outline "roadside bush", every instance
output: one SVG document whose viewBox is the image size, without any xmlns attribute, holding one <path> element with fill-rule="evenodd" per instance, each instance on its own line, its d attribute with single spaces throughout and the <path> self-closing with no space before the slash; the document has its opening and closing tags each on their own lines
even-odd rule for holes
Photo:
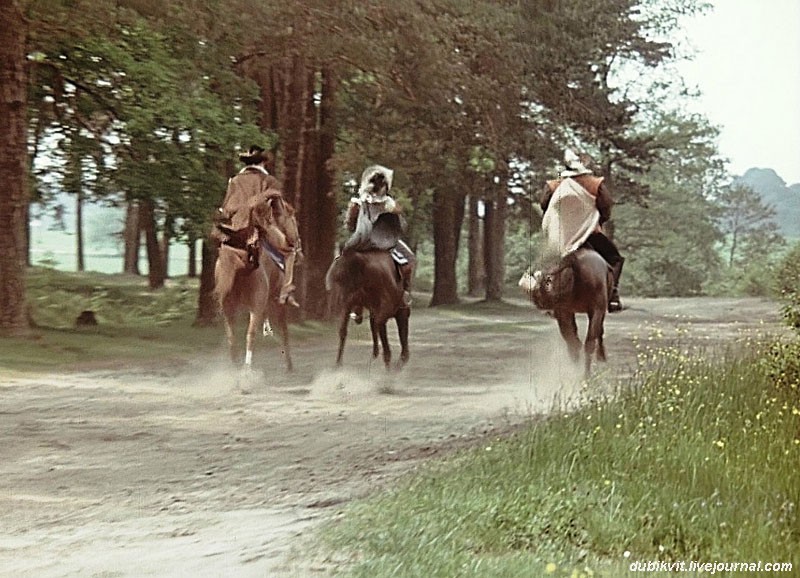
<svg viewBox="0 0 800 578">
<path fill-rule="evenodd" d="M 783 303 L 782 313 L 785 320 L 790 327 L 800 332 L 800 241 L 793 246 L 780 263 L 776 277 L 776 288 L 780 298 Z"/>
<path fill-rule="evenodd" d="M 800 339 L 789 342 L 779 342 L 774 344 L 768 349 L 765 361 L 768 375 L 775 386 L 785 393 L 789 392 L 795 397 L 800 398 Z"/>
</svg>

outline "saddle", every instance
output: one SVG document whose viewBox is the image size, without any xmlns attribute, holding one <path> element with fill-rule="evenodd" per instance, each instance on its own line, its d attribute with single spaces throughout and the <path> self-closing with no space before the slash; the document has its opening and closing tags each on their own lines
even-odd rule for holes
<svg viewBox="0 0 800 578">
<path fill-rule="evenodd" d="M 215 223 L 215 236 L 221 244 L 246 253 L 245 261 L 248 269 L 253 270 L 257 269 L 259 265 L 260 250 L 258 236 L 246 230 L 235 230 L 230 227 L 230 223 L 223 220 L 218 220 Z"/>
</svg>

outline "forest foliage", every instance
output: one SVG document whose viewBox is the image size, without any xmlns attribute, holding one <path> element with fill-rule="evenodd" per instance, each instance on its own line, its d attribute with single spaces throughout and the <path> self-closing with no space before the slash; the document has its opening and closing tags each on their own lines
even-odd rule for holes
<svg viewBox="0 0 800 578">
<path fill-rule="evenodd" d="M 396 169 L 396 194 L 407 216 L 411 246 L 431 253 L 421 256 L 435 304 L 456 302 L 464 292 L 498 300 L 532 258 L 540 217 L 535 195 L 544 180 L 557 174 L 565 146 L 589 153 L 611 187 L 617 203 L 612 224 L 614 236 L 627 259 L 625 290 L 645 295 L 685 295 L 724 291 L 765 292 L 754 280 L 763 277 L 765 248 L 781 246 L 766 208 L 740 184 L 733 185 L 716 147 L 717 129 L 701 117 L 681 111 L 691 92 L 668 71 L 680 51 L 680 23 L 709 7 L 699 0 L 524 1 L 386 0 L 375 2 L 171 0 L 162 2 L 142 0 L 29 0 L 21 2 L 26 30 L 31 201 L 47 207 L 58 191 L 73 193 L 76 203 L 103 203 L 127 208 L 125 272 L 137 273 L 138 240 L 145 239 L 151 288 L 163 286 L 169 243 L 204 240 L 228 178 L 237 168 L 236 153 L 253 142 L 271 147 L 276 156 L 274 171 L 299 212 L 307 261 L 299 276 L 306 317 L 324 316 L 322 278 L 342 236 L 340 214 L 363 167 L 378 161 Z M 198 320 L 209 316 L 209 281 L 201 283 Z M 215 251 L 206 243 L 201 274 L 209 275 Z"/>
</svg>

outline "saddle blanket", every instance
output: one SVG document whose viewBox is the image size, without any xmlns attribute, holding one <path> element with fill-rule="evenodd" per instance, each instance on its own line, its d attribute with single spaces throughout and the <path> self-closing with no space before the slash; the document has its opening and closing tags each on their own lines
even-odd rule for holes
<svg viewBox="0 0 800 578">
<path fill-rule="evenodd" d="M 269 243 L 265 240 L 262 239 L 260 243 L 263 250 L 265 250 L 272 260 L 278 267 L 280 270 L 285 272 L 285 259 L 284 255 Z"/>
</svg>

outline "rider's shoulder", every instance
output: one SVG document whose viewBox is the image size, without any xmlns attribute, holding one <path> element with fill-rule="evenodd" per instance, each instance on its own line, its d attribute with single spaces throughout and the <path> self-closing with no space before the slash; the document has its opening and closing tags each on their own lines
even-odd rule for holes
<svg viewBox="0 0 800 578">
<path fill-rule="evenodd" d="M 547 180 L 546 183 L 547 188 L 552 192 L 556 190 L 563 180 L 564 179 L 553 179 L 551 180 Z"/>
</svg>

